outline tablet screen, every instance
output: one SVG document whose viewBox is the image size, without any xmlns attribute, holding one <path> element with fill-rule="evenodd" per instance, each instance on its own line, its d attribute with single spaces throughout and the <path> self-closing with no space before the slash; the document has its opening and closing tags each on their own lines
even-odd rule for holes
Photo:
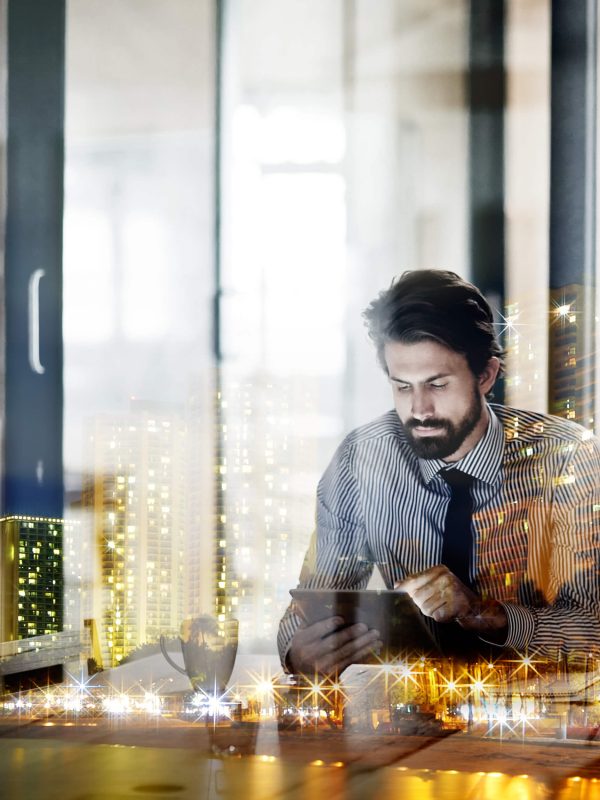
<svg viewBox="0 0 600 800">
<path fill-rule="evenodd" d="M 439 651 L 425 619 L 408 594 L 389 590 L 333 590 L 293 589 L 290 593 L 293 597 L 297 612 L 310 624 L 335 616 L 343 617 L 345 626 L 360 622 L 364 623 L 371 629 L 375 628 L 380 632 L 385 658 L 401 654 L 432 654 Z"/>
</svg>

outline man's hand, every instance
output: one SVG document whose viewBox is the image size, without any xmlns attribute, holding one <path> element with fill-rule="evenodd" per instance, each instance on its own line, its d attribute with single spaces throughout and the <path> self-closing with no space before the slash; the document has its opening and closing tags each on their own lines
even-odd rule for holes
<svg viewBox="0 0 600 800">
<path fill-rule="evenodd" d="M 456 621 L 464 628 L 500 643 L 506 639 L 507 618 L 503 607 L 495 600 L 483 600 L 466 587 L 445 565 L 437 565 L 417 575 L 412 576 L 395 584 L 395 589 L 408 593 L 423 614 L 441 623 Z"/>
<path fill-rule="evenodd" d="M 288 665 L 293 673 L 310 675 L 315 674 L 338 674 L 350 664 L 355 663 L 375 649 L 381 647 L 380 634 L 376 629 L 369 630 L 366 625 L 359 623 L 343 628 L 344 620 L 340 617 L 333 617 L 298 629 L 293 638 L 288 654 Z"/>
</svg>

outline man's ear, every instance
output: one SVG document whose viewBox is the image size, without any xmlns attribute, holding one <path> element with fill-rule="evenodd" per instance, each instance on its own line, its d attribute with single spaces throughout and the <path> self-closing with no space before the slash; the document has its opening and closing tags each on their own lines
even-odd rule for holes
<svg viewBox="0 0 600 800">
<path fill-rule="evenodd" d="M 495 356 L 490 358 L 485 367 L 478 378 L 479 391 L 485 396 L 491 391 L 496 381 L 500 368 L 500 360 Z"/>
</svg>

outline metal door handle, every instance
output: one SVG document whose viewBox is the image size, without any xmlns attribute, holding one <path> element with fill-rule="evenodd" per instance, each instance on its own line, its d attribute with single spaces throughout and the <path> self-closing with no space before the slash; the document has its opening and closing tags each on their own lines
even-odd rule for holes
<svg viewBox="0 0 600 800">
<path fill-rule="evenodd" d="M 29 312 L 29 361 L 32 371 L 40 375 L 45 373 L 45 369 L 40 360 L 40 327 L 39 304 L 39 287 L 41 279 L 45 276 L 45 270 L 38 269 L 32 273 L 29 282 L 28 302 Z"/>
</svg>

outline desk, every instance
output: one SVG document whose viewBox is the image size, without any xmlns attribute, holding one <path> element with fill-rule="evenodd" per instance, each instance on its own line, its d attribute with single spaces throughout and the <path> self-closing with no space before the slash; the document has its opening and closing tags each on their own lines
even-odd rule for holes
<svg viewBox="0 0 600 800">
<path fill-rule="evenodd" d="M 1 800 L 217 800 L 309 800 L 376 797 L 380 800 L 416 799 L 539 800 L 547 798 L 600 800 L 600 745 L 594 743 L 491 740 L 460 733 L 440 738 L 383 734 L 352 734 L 341 731 L 279 732 L 271 722 L 252 730 L 227 728 L 212 731 L 202 726 L 162 720 L 156 726 L 125 724 L 68 725 L 29 724 L 0 726 Z"/>
</svg>

